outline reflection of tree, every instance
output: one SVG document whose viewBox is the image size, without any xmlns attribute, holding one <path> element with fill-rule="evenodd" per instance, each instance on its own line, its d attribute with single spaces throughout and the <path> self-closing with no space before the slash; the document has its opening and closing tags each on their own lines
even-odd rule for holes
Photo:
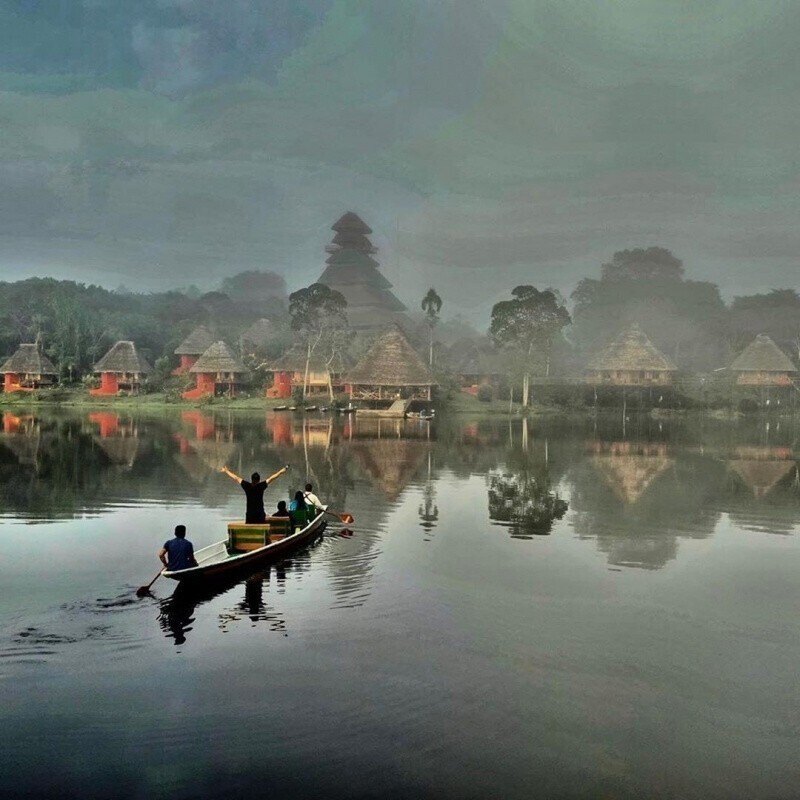
<svg viewBox="0 0 800 800">
<path fill-rule="evenodd" d="M 551 531 L 554 520 L 562 519 L 569 506 L 551 487 L 549 479 L 543 476 L 537 478 L 526 470 L 515 474 L 504 473 L 490 475 L 488 498 L 490 519 L 508 524 L 512 537 L 529 539 L 537 535 L 548 535 Z"/>
<path fill-rule="evenodd" d="M 432 453 L 428 452 L 428 470 L 427 479 L 423 489 L 423 501 L 419 507 L 418 513 L 421 521 L 420 524 L 424 530 L 430 531 L 435 527 L 438 520 L 439 509 L 436 500 L 435 483 L 432 477 L 433 460 Z"/>
</svg>

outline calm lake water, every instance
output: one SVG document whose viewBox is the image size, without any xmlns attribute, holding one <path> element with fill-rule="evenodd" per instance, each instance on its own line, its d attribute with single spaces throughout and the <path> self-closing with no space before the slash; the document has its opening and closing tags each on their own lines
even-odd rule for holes
<svg viewBox="0 0 800 800">
<path fill-rule="evenodd" d="M 285 798 L 797 798 L 800 794 L 800 499 L 796 427 L 787 422 L 631 419 L 623 430 L 618 420 L 532 422 L 497 420 L 379 421 L 201 412 L 142 417 L 105 412 L 3 414 L 0 440 L 0 700 L 4 736 L 0 754 L 0 797 L 159 798 L 270 796 Z M 293 469 L 266 493 L 271 505 L 309 479 L 332 507 L 355 515 L 351 536 L 333 523 L 317 543 L 292 558 L 210 595 L 182 596 L 166 578 L 155 582 L 152 596 L 137 600 L 134 590 L 157 574 L 156 554 L 176 523 L 185 523 L 196 548 L 224 538 L 226 521 L 243 515 L 243 492 L 215 470 L 224 463 L 242 474 L 271 472 L 288 461 Z"/>
</svg>

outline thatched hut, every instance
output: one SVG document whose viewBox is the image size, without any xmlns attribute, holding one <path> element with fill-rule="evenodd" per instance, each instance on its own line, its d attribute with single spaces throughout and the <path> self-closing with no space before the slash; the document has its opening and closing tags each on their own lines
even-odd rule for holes
<svg viewBox="0 0 800 800">
<path fill-rule="evenodd" d="M 273 373 L 273 383 L 266 391 L 266 397 L 286 399 L 291 397 L 294 389 L 306 385 L 306 364 L 307 356 L 303 347 L 295 345 L 268 367 Z M 329 367 L 325 359 L 316 354 L 312 354 L 308 367 L 307 395 L 341 391 L 343 387 L 341 376 L 344 366 L 341 359 L 338 359 Z"/>
<path fill-rule="evenodd" d="M 120 391 L 137 392 L 143 379 L 151 372 L 152 368 L 145 358 L 140 354 L 133 341 L 118 341 L 113 346 L 93 367 L 94 372 L 100 373 L 101 386 L 90 391 L 90 395 L 99 396 L 115 395 Z"/>
<path fill-rule="evenodd" d="M 0 369 L 0 373 L 4 376 L 3 388 L 5 392 L 24 392 L 51 385 L 56 381 L 57 371 L 50 359 L 40 351 L 36 343 L 26 343 L 20 345 L 13 355 L 7 359 Z"/>
<path fill-rule="evenodd" d="M 746 386 L 791 386 L 797 370 L 791 360 L 775 343 L 767 334 L 759 334 L 732 363 L 729 368 L 732 372 L 736 373 L 736 384 Z"/>
<path fill-rule="evenodd" d="M 180 365 L 173 371 L 172 375 L 180 375 L 188 373 L 198 359 L 214 342 L 214 336 L 206 327 L 201 325 L 196 328 L 175 348 L 174 353 L 180 356 Z"/>
<path fill-rule="evenodd" d="M 431 400 L 433 389 L 437 384 L 425 362 L 412 346 L 398 325 L 394 325 L 374 343 L 348 374 L 346 378 L 347 390 L 352 400 L 365 400 L 374 402 L 378 406 L 388 406 L 397 399 L 420 400 Z"/>
<path fill-rule="evenodd" d="M 196 388 L 183 393 L 183 399 L 195 399 L 205 396 L 214 396 L 220 391 L 225 392 L 230 398 L 235 395 L 236 385 L 246 377 L 248 370 L 225 342 L 220 340 L 213 343 L 198 359 L 194 365 L 190 368 L 190 372 L 197 376 Z"/>
<path fill-rule="evenodd" d="M 595 385 L 630 386 L 664 386 L 672 384 L 677 368 L 673 361 L 656 348 L 638 324 L 634 323 L 596 355 L 590 362 L 585 373 L 585 382 Z"/>
</svg>

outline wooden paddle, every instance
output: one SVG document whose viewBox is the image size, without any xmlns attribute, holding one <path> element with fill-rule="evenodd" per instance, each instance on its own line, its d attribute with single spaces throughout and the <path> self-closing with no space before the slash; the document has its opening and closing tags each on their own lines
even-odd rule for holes
<svg viewBox="0 0 800 800">
<path fill-rule="evenodd" d="M 326 509 L 323 513 L 333 516 L 340 520 L 343 523 L 348 525 L 354 523 L 354 518 L 351 514 L 344 512 L 333 512 Z"/>
<path fill-rule="evenodd" d="M 151 587 L 160 576 L 165 568 L 162 567 L 157 574 L 153 579 L 148 585 L 139 587 L 136 592 L 137 597 L 142 597 L 149 593 Z"/>
</svg>

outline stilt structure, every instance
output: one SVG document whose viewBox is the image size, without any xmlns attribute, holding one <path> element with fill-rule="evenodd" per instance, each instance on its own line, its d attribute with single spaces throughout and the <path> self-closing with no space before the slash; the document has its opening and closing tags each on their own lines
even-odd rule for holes
<svg viewBox="0 0 800 800">
<path fill-rule="evenodd" d="M 197 382 L 195 388 L 183 393 L 183 399 L 197 399 L 204 396 L 213 396 L 222 391 L 229 397 L 235 397 L 237 383 L 241 382 L 248 373 L 246 368 L 225 342 L 220 340 L 212 344 L 198 359 L 194 365 L 190 368 L 190 372 L 196 375 Z"/>
<path fill-rule="evenodd" d="M 399 326 L 394 325 L 377 340 L 347 375 L 346 388 L 352 401 L 360 401 L 363 406 L 387 410 L 397 401 L 432 400 L 432 391 L 437 384 L 428 367 L 411 345 Z"/>
<path fill-rule="evenodd" d="M 100 373 L 101 384 L 99 388 L 90 390 L 91 396 L 112 396 L 117 394 L 121 391 L 126 391 L 132 394 L 137 393 L 145 376 L 151 372 L 152 368 L 145 358 L 138 352 L 133 341 L 122 340 L 115 343 L 113 347 L 94 366 L 94 372 Z"/>
<path fill-rule="evenodd" d="M 41 352 L 37 344 L 33 343 L 26 343 L 20 345 L 13 355 L 6 360 L 0 368 L 0 372 L 4 377 L 3 390 L 8 393 L 13 392 L 29 392 L 42 387 L 52 385 L 57 380 L 57 370 L 48 357 Z"/>
</svg>

